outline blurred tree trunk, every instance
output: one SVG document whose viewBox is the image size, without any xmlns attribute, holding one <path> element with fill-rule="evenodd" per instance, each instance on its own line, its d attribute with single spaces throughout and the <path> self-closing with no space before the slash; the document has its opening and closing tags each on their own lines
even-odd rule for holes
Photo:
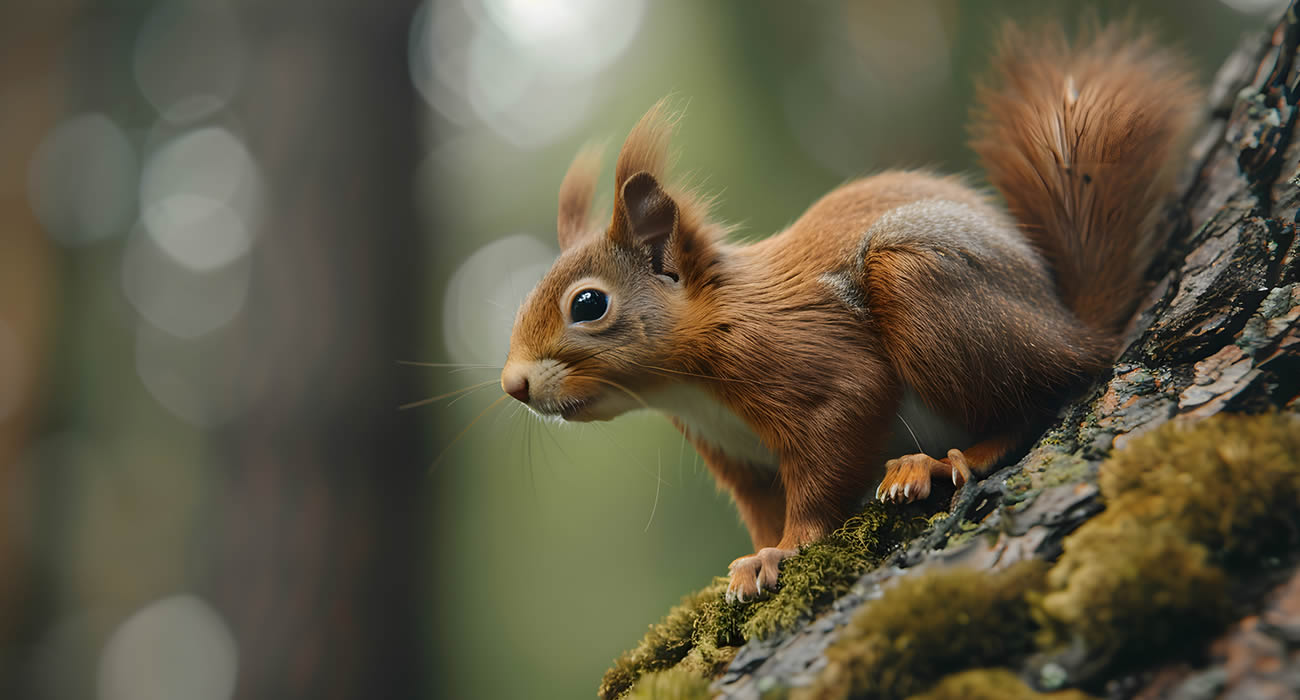
<svg viewBox="0 0 1300 700">
<path fill-rule="evenodd" d="M 28 164 L 43 135 L 51 128 L 63 107 L 56 76 L 58 58 L 69 33 L 75 2 L 50 2 L 41 12 L 29 12 L 19 3 L 0 4 L 0 572 L 0 680 L 0 696 L 10 697 L 22 681 L 20 669 L 9 666 L 22 657 L 15 649 L 24 643 L 35 620 L 29 613 L 35 585 L 25 527 L 33 509 L 35 475 L 20 460 L 37 426 L 50 349 L 57 288 L 55 254 L 28 201 Z"/>
<path fill-rule="evenodd" d="M 238 698 L 411 698 L 422 694 L 419 672 L 422 537 L 421 494 L 427 490 L 415 418 L 400 413 L 394 361 L 416 355 L 422 308 L 419 267 L 425 259 L 424 239 L 414 218 L 411 181 L 416 162 L 415 107 L 407 66 L 407 39 L 414 2 L 359 3 L 311 0 L 268 3 L 246 0 L 235 5 L 243 18 L 248 57 L 241 103 L 248 143 L 266 175 L 270 207 L 257 248 L 247 309 L 248 351 L 238 376 L 257 397 L 250 409 L 218 437 L 227 476 L 217 515 L 212 596 L 232 622 L 240 654 Z"/>
</svg>

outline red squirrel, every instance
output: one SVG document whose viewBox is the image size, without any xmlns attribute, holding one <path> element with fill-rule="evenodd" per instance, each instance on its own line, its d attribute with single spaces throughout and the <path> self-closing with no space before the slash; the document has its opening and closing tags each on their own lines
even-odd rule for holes
<svg viewBox="0 0 1300 700">
<path fill-rule="evenodd" d="M 995 56 L 991 78 L 978 88 L 971 143 L 1006 208 L 958 178 L 915 171 L 890 171 L 849 182 L 826 194 L 785 230 L 746 246 L 725 241 L 726 227 L 709 220 L 703 198 L 664 179 L 671 122 L 658 104 L 632 129 L 616 161 L 614 209 L 606 224 L 589 214 L 599 160 L 590 150 L 579 155 L 560 185 L 557 227 L 561 254 L 519 310 L 501 383 L 504 391 L 539 414 L 569 421 L 606 420 L 640 407 L 665 413 L 704 458 L 720 486 L 730 490 L 756 551 L 731 562 L 728 600 L 747 601 L 777 586 L 781 561 L 841 525 L 875 484 L 881 501 L 904 502 L 928 497 L 933 478 L 963 483 L 986 473 L 1010 452 L 1026 443 L 1067 397 L 1111 364 L 1160 241 L 1153 225 L 1169 192 L 1200 103 L 1195 81 L 1179 58 L 1122 28 L 1110 27 L 1072 48 L 1059 29 L 1029 32 L 1009 26 Z M 887 452 L 890 437 L 910 431 L 907 415 L 929 414 L 957 430 L 936 454 Z"/>
</svg>

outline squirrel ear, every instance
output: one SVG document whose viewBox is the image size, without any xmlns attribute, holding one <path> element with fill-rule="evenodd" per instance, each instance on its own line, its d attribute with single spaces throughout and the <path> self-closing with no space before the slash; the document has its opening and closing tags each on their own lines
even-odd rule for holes
<svg viewBox="0 0 1300 700">
<path fill-rule="evenodd" d="M 676 274 L 668 269 L 665 261 L 668 244 L 678 227 L 678 208 L 676 203 L 660 186 L 655 177 L 648 172 L 643 171 L 633 175 L 625 181 L 619 194 L 611 235 L 616 241 L 637 246 L 647 246 L 650 250 L 654 274 L 667 274 L 675 278 Z"/>
<path fill-rule="evenodd" d="M 589 211 L 599 171 L 602 148 L 596 146 L 587 146 L 577 154 L 560 185 L 557 221 L 558 240 L 561 250 L 566 250 L 590 231 Z"/>
</svg>

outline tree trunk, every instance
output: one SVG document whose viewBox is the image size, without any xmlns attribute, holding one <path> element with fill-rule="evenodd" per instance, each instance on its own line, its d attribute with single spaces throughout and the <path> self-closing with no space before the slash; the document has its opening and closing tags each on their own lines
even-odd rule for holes
<svg viewBox="0 0 1300 700">
<path fill-rule="evenodd" d="M 414 96 L 406 73 L 407 32 L 415 3 L 296 2 L 244 2 L 250 67 L 241 96 L 250 147 L 258 154 L 275 203 L 256 254 L 245 324 L 248 336 L 235 380 L 259 398 L 219 435 L 220 455 L 227 467 L 213 523 L 216 536 L 211 592 L 220 609 L 228 611 L 240 653 L 238 698 L 418 697 L 422 691 L 419 629 L 410 622 L 418 607 L 421 497 L 426 492 L 417 418 L 395 412 L 403 399 L 394 361 L 416 355 L 421 303 L 418 268 L 427 261 L 409 190 L 417 158 Z"/>
<path fill-rule="evenodd" d="M 808 686 L 826 665 L 824 651 L 854 614 L 878 595 L 883 584 L 915 567 L 959 563 L 992 570 L 1029 557 L 1055 558 L 1064 537 L 1103 508 L 1096 486 L 1097 465 L 1113 450 L 1169 421 L 1196 422 L 1221 412 L 1300 411 L 1300 242 L 1295 233 L 1300 204 L 1300 140 L 1293 140 L 1300 86 L 1300 24 L 1293 4 L 1270 37 L 1251 39 L 1228 59 L 1210 89 L 1206 124 L 1194 147 L 1194 165 L 1186 176 L 1181 206 L 1171 209 L 1166 221 L 1172 240 L 1164 268 L 1152 271 L 1157 281 L 1133 325 L 1128 346 L 1105 381 L 1062 411 L 1056 424 L 1023 460 L 958 493 L 952 516 L 881 568 L 869 574 L 831 610 L 786 636 L 747 644 L 712 688 L 726 697 L 758 697 L 760 688 Z M 1279 697 L 1300 692 L 1300 656 L 1293 645 L 1300 636 L 1300 576 L 1293 567 L 1282 585 L 1255 586 L 1256 601 L 1235 601 L 1261 613 L 1267 625 L 1249 616 L 1204 652 L 1208 662 L 1194 671 L 1186 662 L 1132 673 L 1124 678 L 1084 677 L 1086 685 L 1126 697 L 1159 698 L 1231 696 L 1233 692 L 1261 694 L 1240 697 Z M 1046 462 L 1067 460 L 1088 470 L 1084 485 L 1042 489 L 1028 506 L 1007 487 L 1008 478 L 1040 485 Z M 949 541 L 964 525 L 996 536 Z M 1197 696 L 1210 683 L 1214 692 Z"/>
</svg>

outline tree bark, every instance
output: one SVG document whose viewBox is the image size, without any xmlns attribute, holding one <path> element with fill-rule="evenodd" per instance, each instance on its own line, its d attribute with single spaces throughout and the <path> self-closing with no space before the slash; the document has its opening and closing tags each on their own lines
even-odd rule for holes
<svg viewBox="0 0 1300 700">
<path fill-rule="evenodd" d="M 1062 409 L 1057 422 L 1021 461 L 958 493 L 951 517 L 863 580 L 830 610 L 789 635 L 747 644 L 712 688 L 724 697 L 758 697 L 761 687 L 808 685 L 825 665 L 824 650 L 860 608 L 878 595 L 882 585 L 910 569 L 959 563 L 991 570 L 1030 557 L 1055 558 L 1063 538 L 1102 508 L 1095 483 L 1097 466 L 1114 449 L 1168 421 L 1195 422 L 1221 412 L 1300 411 L 1300 242 L 1295 233 L 1300 204 L 1300 141 L 1293 138 L 1300 92 L 1300 23 L 1293 3 L 1270 36 L 1250 38 L 1224 63 L 1208 95 L 1207 121 L 1193 149 L 1193 163 L 1183 182 L 1183 197 L 1165 219 L 1172 239 L 1161 269 L 1153 270 L 1154 285 L 1132 326 L 1127 347 L 1111 372 L 1091 392 Z M 1177 663 L 1116 679 L 1090 678 L 1089 685 L 1119 688 L 1122 697 L 1167 698 L 1231 696 L 1233 692 L 1300 693 L 1300 612 L 1300 574 L 1293 568 L 1286 583 L 1257 587 L 1259 617 L 1246 618 L 1206 650 L 1209 666 Z M 1028 505 L 1006 485 L 1009 478 L 1041 486 L 1047 461 L 1084 468 L 1091 475 L 1084 483 L 1042 488 Z M 997 537 L 969 537 L 949 546 L 953 534 L 973 525 Z M 1199 696 L 1209 682 L 1216 691 Z"/>
</svg>

